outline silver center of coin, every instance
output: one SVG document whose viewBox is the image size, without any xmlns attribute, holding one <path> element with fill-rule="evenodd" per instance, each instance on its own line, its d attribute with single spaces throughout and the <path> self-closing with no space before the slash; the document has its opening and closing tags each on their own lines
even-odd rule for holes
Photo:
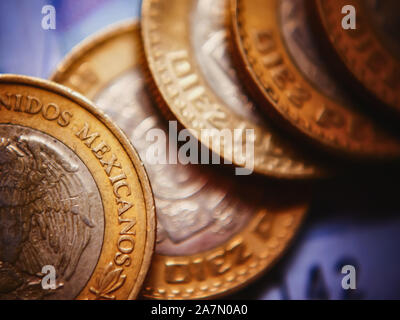
<svg viewBox="0 0 400 320">
<path fill-rule="evenodd" d="M 306 0 L 281 0 L 278 13 L 280 20 L 280 26 L 284 42 L 293 60 L 298 68 L 313 86 L 327 96 L 334 100 L 338 100 L 342 103 L 348 101 L 342 89 L 338 86 L 336 81 L 332 78 L 326 65 L 327 62 L 316 46 L 312 35 L 312 31 L 307 17 Z"/>
<path fill-rule="evenodd" d="M 86 284 L 94 270 L 101 252 L 104 230 L 104 212 L 100 195 L 94 179 L 85 165 L 72 150 L 56 139 L 42 132 L 22 126 L 0 124 L 0 299 L 74 299 Z M 42 284 L 43 276 L 42 271 L 45 266 L 54 266 L 57 289 L 44 290 Z"/>
<path fill-rule="evenodd" d="M 238 193 L 238 186 L 234 186 L 231 180 L 224 177 L 204 166 L 175 164 L 157 165 L 146 163 L 146 151 L 152 143 L 146 140 L 146 133 L 150 130 L 156 128 L 163 129 L 168 137 L 166 122 L 152 105 L 144 88 L 145 81 L 139 69 L 133 69 L 118 78 L 100 93 L 96 99 L 97 105 L 113 118 L 116 122 L 126 133 L 144 161 L 154 193 L 158 222 L 156 253 L 166 255 L 190 255 L 211 249 L 223 243 L 235 234 L 240 231 L 257 208 L 255 203 L 248 201 L 249 204 L 242 202 Z"/>
<path fill-rule="evenodd" d="M 230 56 L 228 42 L 229 40 L 225 22 L 225 9 L 227 4 L 227 0 L 196 0 L 194 3 L 190 18 L 191 28 L 191 40 L 195 55 L 203 76 L 215 93 L 223 102 L 227 106 L 247 120 L 261 125 L 262 121 L 255 107 L 246 94 L 243 92 Z"/>
</svg>

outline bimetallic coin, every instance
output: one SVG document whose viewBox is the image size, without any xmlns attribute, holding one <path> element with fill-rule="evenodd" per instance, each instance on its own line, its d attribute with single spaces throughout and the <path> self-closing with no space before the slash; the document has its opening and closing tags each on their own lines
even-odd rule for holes
<svg viewBox="0 0 400 320">
<path fill-rule="evenodd" d="M 400 113 L 400 38 L 399 34 L 400 20 L 400 3 L 396 0 L 387 0 L 383 1 L 373 0 L 354 0 L 348 1 L 342 0 L 338 1 L 332 0 L 324 1 L 316 0 L 317 8 L 323 28 L 328 36 L 330 42 L 340 59 L 353 76 L 369 91 L 392 109 Z M 348 4 L 356 9 L 356 29 L 343 29 L 342 22 L 344 15 L 341 9 Z"/>
<path fill-rule="evenodd" d="M 161 107 L 169 117 L 176 119 L 205 145 L 222 157 L 235 153 L 232 147 L 223 143 L 225 153 L 219 148 L 219 144 L 204 138 L 201 133 L 203 129 L 229 130 L 233 132 L 236 129 L 254 129 L 254 171 L 265 175 L 284 178 L 307 178 L 321 176 L 324 170 L 320 164 L 301 153 L 292 141 L 287 140 L 262 119 L 255 109 L 253 103 L 245 94 L 241 88 L 228 53 L 228 33 L 225 27 L 228 1 L 222 0 L 217 1 L 177 0 L 167 1 L 145 0 L 142 9 L 142 35 L 149 76 L 149 84 Z M 234 165 L 243 165 L 233 159 Z M 246 136 L 242 144 L 246 145 Z"/>
<path fill-rule="evenodd" d="M 146 161 L 146 152 L 152 145 L 146 138 L 147 133 L 154 128 L 167 133 L 168 127 L 163 118 L 152 104 L 145 90 L 145 80 L 140 67 L 140 32 L 137 24 L 130 22 L 119 24 L 103 32 L 81 45 L 60 66 L 53 79 L 73 87 L 88 95 L 121 126 L 130 137 L 145 163 L 154 191 L 158 223 L 156 253 L 142 293 L 146 298 L 169 299 L 188 299 L 217 297 L 236 290 L 255 278 L 272 265 L 283 252 L 299 226 L 307 207 L 308 194 L 300 190 L 281 188 L 272 184 L 261 185 L 251 180 L 247 180 L 221 173 L 209 166 L 174 164 L 153 164 Z M 168 147 L 164 151 L 176 154 L 178 150 Z M 90 86 L 84 87 L 88 79 L 95 79 Z"/>
<path fill-rule="evenodd" d="M 92 105 L 77 93 L 51 82 L 23 76 L 0 75 L 0 299 L 131 299 L 137 296 L 149 267 L 155 240 L 155 213 L 151 188 L 144 169 L 136 153 L 124 135 Z M 49 277 L 53 277 L 53 287 L 48 287 Z"/>
<path fill-rule="evenodd" d="M 306 13 L 306 0 L 273 0 L 269 1 L 257 0 L 231 0 L 232 26 L 235 37 L 234 42 L 235 60 L 241 70 L 249 91 L 260 102 L 260 106 L 283 126 L 296 133 L 300 133 L 309 141 L 327 150 L 343 156 L 351 156 L 358 159 L 392 159 L 400 156 L 400 145 L 397 140 L 388 134 L 371 119 L 363 115 L 357 108 L 356 102 L 351 99 L 344 88 L 335 79 L 326 66 L 327 60 L 318 49 Z"/>
</svg>

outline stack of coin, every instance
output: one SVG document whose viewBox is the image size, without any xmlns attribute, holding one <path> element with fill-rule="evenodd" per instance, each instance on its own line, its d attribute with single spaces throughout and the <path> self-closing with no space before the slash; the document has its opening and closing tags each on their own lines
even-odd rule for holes
<svg viewBox="0 0 400 320">
<path fill-rule="evenodd" d="M 319 22 L 332 48 L 352 77 L 356 81 L 372 96 L 383 103 L 378 106 L 383 106 L 398 113 L 400 112 L 400 54 L 399 21 L 400 3 L 395 0 L 379 1 L 375 0 L 328 1 L 317 0 L 315 4 Z M 346 6 L 352 6 L 356 15 L 356 29 L 346 30 L 334 21 L 342 19 L 341 9 Z"/>
<path fill-rule="evenodd" d="M 343 85 L 340 76 L 357 83 L 388 108 L 399 109 L 397 43 L 386 28 L 395 28 L 386 21 L 392 7 L 382 7 L 373 27 L 389 35 L 383 40 L 359 17 L 363 30 L 340 30 L 342 19 L 342 1 L 316 1 L 311 6 L 304 0 L 143 0 L 141 20 L 120 22 L 87 39 L 76 47 L 57 68 L 49 81 L 14 75 L 0 75 L 0 299 L 133 299 L 137 296 L 152 299 L 192 299 L 215 298 L 234 292 L 259 277 L 281 257 L 303 221 L 312 197 L 312 185 L 340 170 L 325 159 L 332 157 L 351 162 L 399 160 L 400 140 L 363 108 L 364 100 Z M 150 157 L 154 142 L 148 138 L 155 132 L 169 136 L 172 129 L 187 129 L 196 145 L 229 166 L 176 162 L 159 163 Z M 247 176 L 236 175 L 238 168 L 250 169 L 236 154 L 237 141 L 208 139 L 204 130 L 240 132 L 240 147 L 253 146 L 251 174 Z M 336 60 L 349 72 L 335 72 L 324 53 L 321 36 L 332 42 L 328 50 L 337 52 Z M 180 159 L 180 145 L 166 142 L 158 158 Z M 360 14 L 379 7 L 371 0 L 365 6 L 350 0 Z M 49 268 L 53 266 L 56 278 L 50 289 L 44 286 Z M 325 33 L 315 32 L 311 17 L 318 16 Z M 249 136 L 241 134 L 247 130 L 253 133 Z"/>
<path fill-rule="evenodd" d="M 270 117 L 276 119 L 279 124 L 323 149 L 337 154 L 364 159 L 379 159 L 397 158 L 399 154 L 399 139 L 391 135 L 371 117 L 364 114 L 362 102 L 355 99 L 329 69 L 329 63 L 317 43 L 313 26 L 307 11 L 308 1 L 302 0 L 231 0 L 232 28 L 235 38 L 234 44 L 237 61 L 248 88 L 260 105 Z M 321 7 L 335 2 L 335 8 L 327 11 L 338 13 L 328 25 L 342 29 L 343 33 L 350 33 L 342 28 L 342 7 L 338 6 L 338 1 L 320 1 Z"/>
</svg>

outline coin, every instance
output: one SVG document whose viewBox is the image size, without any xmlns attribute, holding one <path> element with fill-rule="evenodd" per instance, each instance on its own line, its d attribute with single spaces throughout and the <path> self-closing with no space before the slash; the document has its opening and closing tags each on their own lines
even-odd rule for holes
<svg viewBox="0 0 400 320">
<path fill-rule="evenodd" d="M 232 26 L 235 37 L 234 46 L 236 59 L 249 90 L 268 114 L 276 118 L 280 124 L 296 134 L 301 133 L 303 137 L 317 145 L 338 155 L 350 156 L 359 159 L 393 159 L 399 156 L 400 147 L 398 141 L 387 133 L 383 128 L 379 127 L 369 118 L 360 113 L 360 106 L 351 98 L 343 87 L 335 79 L 326 67 L 327 61 L 317 48 L 309 22 L 306 18 L 306 1 L 302 0 L 289 1 L 231 0 L 232 18 Z"/>
<path fill-rule="evenodd" d="M 145 137 L 152 128 L 167 132 L 168 126 L 146 93 L 146 81 L 140 65 L 140 30 L 134 21 L 116 25 L 100 33 L 76 48 L 72 54 L 62 63 L 52 79 L 77 89 L 91 98 L 127 132 L 145 163 L 153 187 L 157 213 L 157 238 L 156 253 L 142 293 L 144 297 L 160 299 L 184 299 L 209 298 L 223 295 L 238 289 L 253 280 L 273 264 L 282 253 L 297 230 L 308 206 L 309 194 L 301 188 L 283 188 L 270 183 L 264 185 L 252 180 L 247 181 L 211 167 L 191 164 L 153 164 L 147 161 L 146 152 L 152 145 Z M 175 154 L 177 150 L 167 146 L 165 150 Z M 86 86 L 88 79 L 97 79 Z"/>
<path fill-rule="evenodd" d="M 329 1 L 321 1 L 316 1 L 320 20 L 331 44 L 342 61 L 354 77 L 377 98 L 399 113 L 400 110 L 400 54 L 399 21 L 400 3 L 395 0 L 378 1 L 374 0 Z M 341 22 L 345 16 L 342 12 L 342 8 L 349 5 L 355 8 L 356 29 L 344 29 Z"/>
<path fill-rule="evenodd" d="M 154 202 L 148 178 L 136 152 L 122 132 L 87 100 L 71 90 L 51 82 L 29 77 L 13 75 L 0 75 L 0 299 L 131 299 L 137 296 L 149 267 L 155 240 L 155 219 Z"/>
<path fill-rule="evenodd" d="M 212 139 L 203 139 L 202 130 L 209 129 L 234 131 L 236 129 L 253 129 L 255 134 L 252 138 L 242 140 L 244 146 L 249 139 L 254 141 L 254 169 L 257 173 L 282 178 L 308 178 L 322 175 L 322 165 L 305 156 L 296 146 L 294 142 L 285 138 L 270 126 L 256 111 L 253 103 L 241 89 L 228 52 L 228 34 L 225 25 L 228 1 L 215 1 L 179 0 L 167 1 L 145 0 L 142 9 L 142 35 L 146 60 L 148 64 L 149 80 L 150 87 L 160 106 L 171 119 L 176 119 L 206 146 L 222 157 L 235 153 L 230 145 L 223 144 L 223 153 L 218 143 L 214 145 Z M 234 165 L 243 165 L 233 159 Z"/>
</svg>

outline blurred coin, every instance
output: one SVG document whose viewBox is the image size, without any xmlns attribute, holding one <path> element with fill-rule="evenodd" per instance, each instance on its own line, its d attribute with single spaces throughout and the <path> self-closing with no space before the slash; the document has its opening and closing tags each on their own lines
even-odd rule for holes
<svg viewBox="0 0 400 320">
<path fill-rule="evenodd" d="M 0 75 L 0 299 L 130 299 L 136 297 L 147 273 L 154 248 L 155 228 L 155 214 L 152 192 L 142 163 L 127 139 L 117 127 L 84 98 L 71 90 L 50 82 L 29 77 L 12 75 Z"/>
<path fill-rule="evenodd" d="M 396 0 L 386 0 L 382 1 L 372 0 L 342 0 L 338 1 L 334 0 L 322 1 L 316 0 L 320 19 L 330 41 L 341 60 L 354 77 L 368 90 L 379 99 L 393 109 L 400 113 L 400 32 L 400 2 Z M 351 4 L 355 9 L 356 29 L 343 29 L 342 20 L 347 14 L 342 14 L 342 8 Z"/>
<path fill-rule="evenodd" d="M 152 143 L 145 138 L 151 130 L 162 130 L 167 133 L 168 127 L 163 118 L 152 104 L 145 90 L 145 80 L 140 68 L 140 34 L 138 25 L 132 22 L 119 24 L 95 36 L 76 48 L 72 54 L 61 64 L 52 79 L 77 89 L 91 98 L 119 124 L 130 137 L 145 163 L 154 190 L 158 223 L 156 253 L 142 293 L 146 298 L 169 299 L 185 299 L 208 298 L 222 295 L 238 289 L 253 280 L 273 264 L 282 253 L 295 233 L 307 208 L 308 194 L 303 188 L 284 188 L 271 183 L 262 184 L 221 173 L 209 166 L 174 164 L 153 164 L 147 161 L 146 155 Z M 170 145 L 164 149 L 166 153 L 177 155 L 177 149 Z"/>
<path fill-rule="evenodd" d="M 202 135 L 202 129 L 228 130 L 232 132 L 236 129 L 254 129 L 254 171 L 265 175 L 284 178 L 304 178 L 320 176 L 322 170 L 320 164 L 301 153 L 293 142 L 284 138 L 262 119 L 255 109 L 252 101 L 245 95 L 240 86 L 228 52 L 228 35 L 225 25 L 228 1 L 222 0 L 217 1 L 179 0 L 165 1 L 145 0 L 142 6 L 142 32 L 145 54 L 150 74 L 149 81 L 154 94 L 158 99 L 160 106 L 170 118 L 175 118 L 205 145 L 222 157 L 236 153 L 231 146 L 223 142 L 223 148 L 212 140 L 204 139 Z M 233 163 L 240 166 L 241 164 L 233 159 Z M 247 143 L 246 136 L 242 145 Z"/>
<path fill-rule="evenodd" d="M 306 13 L 306 0 L 273 0 L 269 1 L 257 0 L 231 0 L 232 24 L 235 37 L 234 45 L 238 64 L 242 71 L 250 92 L 254 95 L 268 114 L 277 118 L 281 124 L 296 133 L 300 133 L 311 142 L 338 154 L 359 158 L 378 159 L 391 159 L 400 156 L 400 146 L 397 140 L 390 136 L 371 119 L 363 115 L 355 108 L 357 103 L 351 100 L 345 89 L 332 77 L 326 65 L 328 62 L 318 49 Z"/>
</svg>

